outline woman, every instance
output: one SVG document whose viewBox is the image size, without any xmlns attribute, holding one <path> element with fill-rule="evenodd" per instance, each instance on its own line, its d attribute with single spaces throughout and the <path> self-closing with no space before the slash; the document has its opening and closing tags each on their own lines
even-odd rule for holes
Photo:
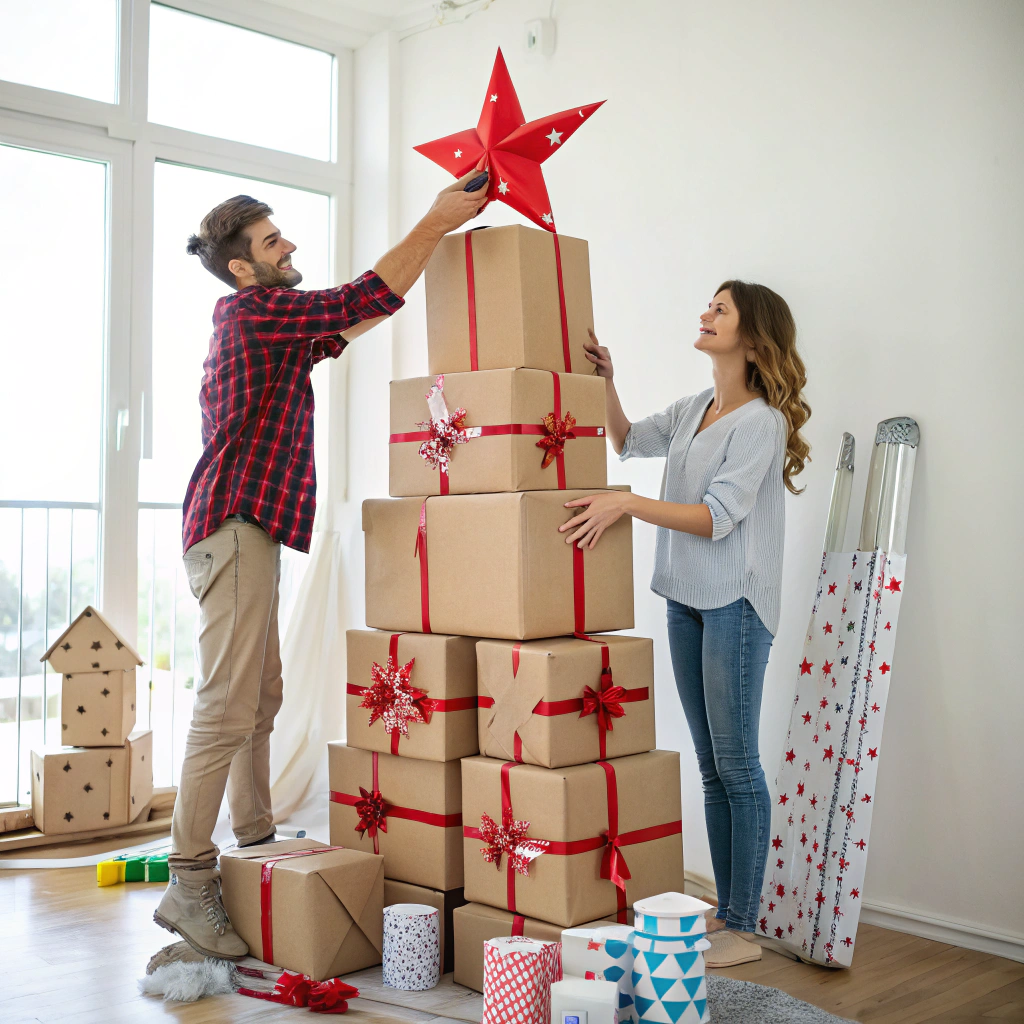
<svg viewBox="0 0 1024 1024">
<path fill-rule="evenodd" d="M 807 377 L 796 349 L 794 320 L 785 300 L 765 286 L 730 280 L 719 288 L 702 321 L 695 347 L 711 357 L 714 388 L 678 400 L 665 411 L 630 424 L 614 389 L 611 356 L 592 333 L 586 354 L 607 381 L 607 433 L 619 457 L 667 457 L 661 501 L 613 490 L 566 503 L 584 509 L 561 528 L 568 542 L 592 548 L 605 529 L 625 513 L 659 526 L 652 589 L 667 599 L 668 634 L 676 684 L 695 747 L 705 795 L 705 813 L 719 906 L 708 913 L 709 966 L 727 966 L 761 958 L 759 946 L 739 939 L 754 937 L 769 842 L 771 802 L 758 754 L 758 726 L 764 674 L 779 615 L 784 536 L 784 487 L 797 494 L 791 479 L 803 470 L 810 448 L 799 432 L 811 410 L 800 394 Z"/>
</svg>

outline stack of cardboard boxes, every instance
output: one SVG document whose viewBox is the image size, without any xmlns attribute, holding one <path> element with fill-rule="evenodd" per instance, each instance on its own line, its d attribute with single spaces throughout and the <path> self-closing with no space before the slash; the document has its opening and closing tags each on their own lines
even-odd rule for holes
<svg viewBox="0 0 1024 1024">
<path fill-rule="evenodd" d="M 134 731 L 136 720 L 136 668 L 143 663 L 132 647 L 95 608 L 88 606 L 42 656 L 53 671 L 63 674 L 61 705 L 61 745 L 32 750 L 32 807 L 36 827 L 45 834 L 91 832 L 131 824 L 147 813 L 153 795 L 152 734 L 150 730 Z"/>
<path fill-rule="evenodd" d="M 678 755 L 654 748 L 653 644 L 649 639 L 595 634 L 633 627 L 632 530 L 627 518 L 610 527 L 592 551 L 569 545 L 558 529 L 571 515 L 564 502 L 606 488 L 605 385 L 583 353 L 592 313 L 587 242 L 517 225 L 448 235 L 437 248 L 426 274 L 430 377 L 391 383 L 390 498 L 364 502 L 367 630 L 348 633 L 348 742 L 330 744 L 331 843 L 352 845 L 355 832 L 384 856 L 385 902 L 428 902 L 450 912 L 447 946 L 459 982 L 481 990 L 484 939 L 511 934 L 557 939 L 561 928 L 607 918 L 624 920 L 633 900 L 683 887 Z"/>
</svg>

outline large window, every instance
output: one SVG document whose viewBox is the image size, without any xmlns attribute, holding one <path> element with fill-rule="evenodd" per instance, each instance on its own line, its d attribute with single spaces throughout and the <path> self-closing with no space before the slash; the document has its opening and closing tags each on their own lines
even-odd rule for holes
<svg viewBox="0 0 1024 1024">
<path fill-rule="evenodd" d="M 192 629 L 196 608 L 181 570 L 181 501 L 200 449 L 199 389 L 215 300 L 227 290 L 183 249 L 209 208 L 242 191 L 268 201 L 284 234 L 298 245 L 296 260 L 308 288 L 337 284 L 338 254 L 346 249 L 348 168 L 336 162 L 345 142 L 351 51 L 291 10 L 263 7 L 254 24 L 241 24 L 237 4 L 215 0 L 37 0 L 29 4 L 0 0 L 0 194 L 18 199 L 3 206 L 9 244 L 0 248 L 0 280 L 16 285 L 17 302 L 7 303 L 0 341 L 0 433 L 7 441 L 0 479 L 0 805 L 28 801 L 30 749 L 60 741 L 60 681 L 38 661 L 45 648 L 86 603 L 97 604 L 136 645 L 147 664 L 138 672 L 138 724 L 154 729 L 155 783 L 172 784 L 187 730 L 194 680 Z M 304 568 L 305 557 L 286 551 L 282 571 L 282 628 Z M 327 412 L 326 365 L 314 372 L 318 431 Z"/>
</svg>

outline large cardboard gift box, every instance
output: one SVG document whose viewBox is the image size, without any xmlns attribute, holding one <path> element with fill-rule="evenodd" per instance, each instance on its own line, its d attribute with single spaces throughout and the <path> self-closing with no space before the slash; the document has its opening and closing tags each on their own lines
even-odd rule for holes
<svg viewBox="0 0 1024 1024">
<path fill-rule="evenodd" d="M 463 886 L 461 788 L 460 761 L 428 761 L 352 748 L 341 742 L 328 743 L 330 798 L 330 836 L 332 844 L 367 849 L 384 856 L 385 875 L 389 878 L 443 891 Z"/>
<path fill-rule="evenodd" d="M 45 834 L 74 833 L 128 824 L 138 819 L 148 807 L 152 799 L 152 731 L 145 730 L 132 733 L 123 746 L 90 748 L 66 746 L 44 748 L 32 751 L 32 807 L 36 827 Z"/>
<path fill-rule="evenodd" d="M 478 493 L 573 488 L 603 489 L 607 484 L 605 429 L 605 385 L 604 378 L 527 369 L 503 369 L 398 380 L 391 383 L 390 494 L 396 496 Z"/>
<path fill-rule="evenodd" d="M 431 374 L 516 367 L 594 374 L 583 347 L 594 324 L 587 241 L 517 225 L 447 234 L 436 247 L 425 272 L 429 370 Z"/>
<path fill-rule="evenodd" d="M 136 725 L 136 686 L 135 669 L 66 674 L 63 678 L 61 702 L 62 740 L 65 745 L 90 747 L 123 745 Z"/>
<path fill-rule="evenodd" d="M 478 752 L 476 665 L 475 641 L 468 637 L 437 634 L 405 633 L 398 634 L 369 630 L 347 631 L 347 738 L 348 746 L 434 761 L 452 761 Z"/>
<path fill-rule="evenodd" d="M 454 941 L 453 914 L 457 908 L 462 907 L 466 902 L 462 888 L 445 892 L 385 878 L 384 889 L 384 907 L 404 903 L 428 905 L 438 910 L 440 933 L 440 945 L 442 953 L 442 973 L 452 972 L 454 964 Z"/>
<path fill-rule="evenodd" d="M 633 636 L 597 635 L 591 641 L 564 637 L 520 643 L 498 640 L 482 640 L 477 642 L 480 752 L 487 756 L 555 768 L 652 750 L 655 744 L 653 640 Z"/>
<path fill-rule="evenodd" d="M 371 852 L 332 848 L 311 839 L 297 839 L 261 846 L 231 850 L 220 857 L 224 905 L 237 932 L 248 945 L 252 957 L 321 981 L 381 963 L 384 889 L 383 860 Z"/>
<path fill-rule="evenodd" d="M 596 763 L 552 769 L 477 756 L 463 760 L 465 871 L 466 899 L 569 927 L 625 911 L 635 900 L 667 891 L 681 891 L 683 880 L 679 755 L 675 752 L 657 750 Z"/>
<path fill-rule="evenodd" d="M 604 532 L 598 545 L 586 551 L 568 543 L 557 528 L 575 515 L 564 503 L 592 492 L 572 490 L 367 500 L 363 505 L 363 528 L 366 535 L 366 622 L 373 627 L 392 631 L 406 630 L 522 640 L 582 632 L 601 632 L 633 627 L 632 534 L 630 517 L 622 517 Z"/>
</svg>

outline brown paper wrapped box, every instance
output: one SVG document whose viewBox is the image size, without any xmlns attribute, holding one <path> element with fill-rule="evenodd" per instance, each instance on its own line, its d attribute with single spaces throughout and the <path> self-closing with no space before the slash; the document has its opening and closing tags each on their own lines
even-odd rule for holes
<svg viewBox="0 0 1024 1024">
<path fill-rule="evenodd" d="M 384 907 L 402 903 L 424 904 L 435 908 L 439 911 L 440 945 L 442 953 L 442 973 L 452 972 L 454 965 L 454 941 L 453 912 L 466 903 L 463 888 L 443 892 L 385 878 L 384 889 Z"/>
<path fill-rule="evenodd" d="M 139 818 L 152 799 L 152 731 L 146 730 L 132 733 L 123 746 L 89 748 L 66 746 L 32 750 L 32 807 L 36 827 L 45 834 L 71 833 L 128 824 Z"/>
<path fill-rule="evenodd" d="M 347 740 L 348 746 L 393 753 L 406 757 L 436 761 L 451 761 L 478 753 L 476 666 L 475 641 L 470 637 L 413 633 L 394 634 L 370 630 L 349 630 L 347 634 Z M 399 670 L 414 661 L 409 677 L 409 686 L 426 693 L 426 700 L 418 702 L 418 714 L 429 721 L 408 721 L 406 737 L 397 728 L 388 734 L 383 717 L 370 724 L 371 710 L 361 706 L 373 681 L 374 664 L 386 672 L 392 646 L 396 651 L 395 664 Z"/>
<path fill-rule="evenodd" d="M 568 544 L 557 528 L 574 515 L 563 503 L 592 492 L 569 490 L 415 498 L 371 499 L 363 503 L 366 573 L 366 621 L 372 627 L 393 631 L 405 630 L 512 639 L 523 639 L 631 628 L 633 624 L 632 535 L 630 517 L 623 517 L 606 530 L 598 546 L 584 551 Z"/>
<path fill-rule="evenodd" d="M 271 845 L 230 850 L 220 860 L 224 904 L 233 926 L 249 947 L 251 956 L 288 970 L 303 973 L 318 981 L 357 971 L 381 963 L 384 891 L 383 858 L 353 849 L 329 850 L 326 845 L 309 839 L 279 841 Z M 265 917 L 262 910 L 262 870 L 267 861 L 275 861 L 270 873 L 270 915 Z M 298 856 L 294 853 L 320 848 L 326 852 Z"/>
<path fill-rule="evenodd" d="M 679 754 L 657 750 L 598 763 L 551 769 L 481 757 L 463 759 L 465 894 L 467 899 L 568 927 L 605 917 L 631 906 L 636 900 L 667 891 L 681 891 L 683 883 Z M 515 845 L 529 857 L 529 841 L 547 841 L 548 848 L 528 862 L 528 875 L 512 870 L 515 859 L 503 851 L 500 869 L 484 859 L 481 850 L 492 848 L 483 814 L 500 824 L 503 806 L 510 806 L 513 821 L 524 824 Z M 623 892 L 607 875 L 616 873 L 624 861 L 630 875 Z"/>
<path fill-rule="evenodd" d="M 528 369 L 507 369 L 442 375 L 442 391 L 434 391 L 435 378 L 421 377 L 391 382 L 389 465 L 391 496 L 404 496 L 521 491 L 566 488 L 603 489 L 607 483 L 607 458 L 605 436 L 605 383 L 603 378 Z M 448 466 L 431 465 L 420 453 L 420 446 L 431 439 L 428 421 L 436 417 L 439 404 L 450 417 L 462 408 L 466 441 L 450 445 Z M 537 446 L 550 432 L 549 427 L 568 427 L 567 416 L 573 418 L 572 437 L 564 440 L 561 457 L 547 460 L 548 448 Z M 429 390 L 433 395 L 429 409 L 426 397 Z"/>
<path fill-rule="evenodd" d="M 593 375 L 595 371 L 582 348 L 594 323 L 587 241 L 517 224 L 446 235 L 436 247 L 425 272 L 429 373 L 440 373 L 522 367 Z M 472 334 L 475 338 L 477 363 L 472 365 Z M 559 292 L 560 275 L 564 307 Z"/>
<path fill-rule="evenodd" d="M 593 641 L 565 637 L 516 643 L 498 640 L 482 640 L 477 643 L 480 753 L 487 756 L 555 768 L 648 751 L 655 747 L 653 640 L 633 636 L 595 635 Z M 608 673 L 602 670 L 607 657 Z"/>
<path fill-rule="evenodd" d="M 482 992 L 483 976 L 483 943 L 492 938 L 517 934 L 546 941 L 560 941 L 562 927 L 531 918 L 522 918 L 505 911 L 475 903 L 469 903 L 455 910 L 453 922 L 455 951 L 454 966 L 454 981 L 478 992 Z M 596 926 L 614 921 L 615 917 L 587 923 Z M 627 914 L 627 923 L 632 924 L 634 913 L 630 909 Z"/>
<path fill-rule="evenodd" d="M 330 798 L 330 843 L 378 852 L 384 857 L 385 875 L 389 878 L 443 891 L 459 888 L 463 885 L 463 866 L 460 761 L 428 761 L 352 748 L 340 742 L 328 743 Z M 382 803 L 385 829 L 368 828 L 361 835 L 356 826 L 380 822 Z M 364 805 L 361 790 L 377 798 Z"/>
<path fill-rule="evenodd" d="M 67 674 L 63 677 L 61 701 L 62 740 L 65 745 L 91 747 L 123 745 L 136 725 L 136 678 L 134 669 Z"/>
</svg>

